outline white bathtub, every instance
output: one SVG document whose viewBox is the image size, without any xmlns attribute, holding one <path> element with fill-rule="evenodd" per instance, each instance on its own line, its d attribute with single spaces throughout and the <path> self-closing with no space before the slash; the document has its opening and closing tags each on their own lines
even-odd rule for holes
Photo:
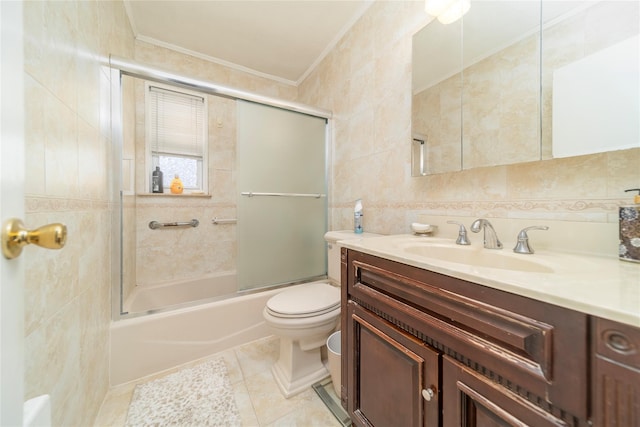
<svg viewBox="0 0 640 427">
<path fill-rule="evenodd" d="M 111 329 L 110 379 L 112 386 L 127 382 L 207 356 L 270 335 L 262 316 L 262 311 L 268 299 L 284 289 L 275 289 L 180 309 L 112 322 Z"/>
<path fill-rule="evenodd" d="M 195 279 L 175 281 L 168 282 L 156 285 L 140 285 L 135 287 L 131 294 L 126 300 L 124 306 L 124 311 L 132 313 L 144 312 L 200 300 L 209 299 L 234 294 L 237 287 L 235 274 L 230 273 L 222 275 L 213 275 Z"/>
</svg>

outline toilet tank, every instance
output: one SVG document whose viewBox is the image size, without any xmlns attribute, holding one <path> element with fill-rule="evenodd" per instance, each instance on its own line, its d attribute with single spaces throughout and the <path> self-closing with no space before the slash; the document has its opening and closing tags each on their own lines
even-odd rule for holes
<svg viewBox="0 0 640 427">
<path fill-rule="evenodd" d="M 324 238 L 327 243 L 328 253 L 328 277 L 332 283 L 340 284 L 340 278 L 341 274 L 340 270 L 341 266 L 340 259 L 340 246 L 336 243 L 341 240 L 358 239 L 382 236 L 380 234 L 370 233 L 364 232 L 366 233 L 357 234 L 350 230 L 343 230 L 341 231 L 330 231 L 325 234 Z"/>
</svg>

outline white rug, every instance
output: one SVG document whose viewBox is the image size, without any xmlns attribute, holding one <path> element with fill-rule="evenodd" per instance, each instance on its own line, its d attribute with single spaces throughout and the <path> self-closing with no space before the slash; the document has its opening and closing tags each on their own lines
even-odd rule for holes
<svg viewBox="0 0 640 427">
<path fill-rule="evenodd" d="M 224 361 L 217 359 L 191 368 L 187 368 L 154 381 L 136 386 L 127 416 L 126 426 L 136 427 L 145 426 L 192 426 L 196 427 L 215 426 L 232 426 L 241 424 L 240 418 Z"/>
</svg>

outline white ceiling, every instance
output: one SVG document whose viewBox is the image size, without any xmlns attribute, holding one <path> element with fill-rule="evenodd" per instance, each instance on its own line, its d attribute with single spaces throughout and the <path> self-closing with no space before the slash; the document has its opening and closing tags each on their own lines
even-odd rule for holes
<svg viewBox="0 0 640 427">
<path fill-rule="evenodd" d="M 179 0 L 124 0 L 127 12 L 137 39 L 152 43 L 291 84 L 297 84 L 303 80 L 334 46 L 342 35 L 350 28 L 371 4 L 372 0 L 209 0 L 205 1 Z"/>
</svg>

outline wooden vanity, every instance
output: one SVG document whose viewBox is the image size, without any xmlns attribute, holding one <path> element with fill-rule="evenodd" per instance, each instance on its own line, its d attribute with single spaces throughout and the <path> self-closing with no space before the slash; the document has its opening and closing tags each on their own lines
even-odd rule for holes
<svg viewBox="0 0 640 427">
<path fill-rule="evenodd" d="M 640 426 L 640 329 L 563 307 L 348 248 L 342 248 L 342 403 L 356 426 L 610 426 L 627 427 Z"/>
</svg>

